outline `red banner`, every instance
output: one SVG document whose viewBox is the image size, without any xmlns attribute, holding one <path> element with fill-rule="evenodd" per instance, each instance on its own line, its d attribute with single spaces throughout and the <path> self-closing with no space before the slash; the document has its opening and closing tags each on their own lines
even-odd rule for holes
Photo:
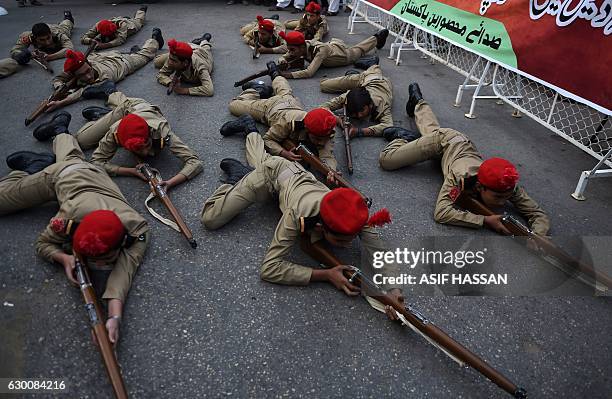
<svg viewBox="0 0 612 399">
<path fill-rule="evenodd" d="M 457 33 L 454 37 L 442 34 L 446 39 L 479 54 L 479 49 L 462 43 L 459 33 L 466 37 L 474 22 L 490 21 L 502 23 L 505 33 L 494 37 L 509 37 L 509 50 L 516 58 L 516 65 L 508 65 L 508 53 L 503 57 L 495 57 L 494 51 L 482 52 L 482 55 L 556 89 L 562 94 L 587 104 L 607 114 L 612 114 L 612 0 L 524 0 L 520 1 L 494 0 L 471 1 L 459 0 L 373 0 L 367 1 L 429 31 L 427 19 L 433 10 L 453 23 L 450 30 Z M 440 28 L 432 33 L 445 32 Z M 472 14 L 466 18 L 465 12 Z"/>
</svg>

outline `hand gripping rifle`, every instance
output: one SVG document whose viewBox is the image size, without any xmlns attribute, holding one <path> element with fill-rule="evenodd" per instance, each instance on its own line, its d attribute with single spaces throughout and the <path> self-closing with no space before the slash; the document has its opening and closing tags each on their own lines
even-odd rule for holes
<svg viewBox="0 0 612 399">
<path fill-rule="evenodd" d="M 344 109 L 343 124 L 343 133 L 345 144 L 345 149 L 347 161 L 347 166 L 348 172 L 351 176 L 353 173 L 353 166 L 352 151 L 350 141 L 350 134 L 349 134 L 351 126 L 349 117 L 345 105 Z"/>
<path fill-rule="evenodd" d="M 402 321 L 461 365 L 467 364 L 479 372 L 515 398 L 527 398 L 526 390 L 516 385 L 501 373 L 489 365 L 485 361 L 456 341 L 435 325 L 414 308 L 398 301 L 379 287 L 362 273 L 358 268 L 353 267 L 349 270 L 344 270 L 345 277 L 353 284 L 370 289 L 368 293 L 370 299 L 366 298 L 374 306 L 386 305 L 392 307 L 398 314 Z M 333 267 L 344 264 L 329 251 L 318 242 L 312 243 L 308 234 L 303 234 L 301 238 L 301 249 L 316 261 L 328 267 Z"/>
<path fill-rule="evenodd" d="M 128 399 L 127 392 L 120 368 L 116 359 L 113 347 L 108 337 L 108 334 L 100 305 L 97 300 L 95 292 L 89 277 L 88 272 L 80 255 L 75 253 L 75 273 L 85 304 L 85 309 L 89 319 L 93 334 L 97 341 L 99 351 L 110 381 L 116 398 L 119 399 Z"/>
<path fill-rule="evenodd" d="M 549 238 L 536 234 L 514 217 L 510 215 L 504 215 L 501 220 L 503 225 L 509 230 L 512 236 L 523 236 L 534 241 L 538 248 L 546 255 L 545 260 L 567 273 L 571 275 L 577 272 L 582 274 L 580 280 L 598 289 L 602 290 L 598 283 L 606 287 L 602 291 L 609 290 L 612 286 L 612 278 L 604 273 L 595 270 L 593 266 L 574 258 L 553 243 Z M 482 203 L 464 191 L 463 190 L 455 202 L 459 207 L 476 214 L 486 216 L 491 216 L 496 214 Z M 553 259 L 547 259 L 548 256 Z"/>
<path fill-rule="evenodd" d="M 171 78 L 172 80 L 167 89 L 166 95 L 171 95 L 175 88 L 178 83 L 179 85 L 180 79 L 180 75 L 181 75 L 179 71 L 175 71 L 172 76 Z"/>
<path fill-rule="evenodd" d="M 159 199 L 169 212 L 174 221 L 163 218 L 147 205 L 148 211 L 156 218 L 180 233 L 186 238 L 192 248 L 196 248 L 197 244 L 189 228 L 186 224 L 183 218 L 170 199 L 166 191 L 160 184 L 161 179 L 158 172 L 157 172 L 147 164 L 142 164 L 139 168 L 139 172 L 145 176 L 149 183 L 152 189 L 152 193 L 144 203 L 147 204 L 149 200 L 156 196 Z"/>
<path fill-rule="evenodd" d="M 50 73 L 53 74 L 54 72 L 52 68 L 46 58 L 44 54 L 38 50 L 36 50 L 32 52 L 32 60 L 36 62 L 38 64 L 45 70 Z"/>
<path fill-rule="evenodd" d="M 234 83 L 234 87 L 238 87 L 243 85 L 245 83 L 263 76 L 267 76 L 269 72 L 268 72 L 267 68 L 263 70 L 247 77 Z M 289 61 L 286 63 L 282 63 L 278 65 L 279 69 L 283 70 L 287 70 L 295 66 L 303 64 L 303 58 L 296 58 L 296 59 Z"/>
<path fill-rule="evenodd" d="M 64 83 L 55 89 L 53 93 L 46 99 L 42 101 L 39 105 L 25 120 L 25 126 L 28 126 L 41 115 L 44 113 L 47 108 L 49 103 L 53 101 L 60 101 L 64 99 L 69 93 L 72 88 L 76 86 L 77 81 L 77 77 L 73 76 L 69 81 Z M 92 51 L 96 48 L 97 42 L 94 40 L 88 49 L 85 54 L 86 59 Z"/>
<path fill-rule="evenodd" d="M 285 149 L 301 156 L 303 162 L 309 165 L 313 169 L 325 176 L 331 173 L 336 181 L 338 182 L 338 187 L 351 188 L 360 194 L 366 202 L 367 206 L 371 208 L 372 198 L 367 197 L 358 190 L 352 184 L 336 171 L 331 168 L 326 164 L 307 147 L 303 144 L 296 145 L 292 140 L 285 139 L 282 144 Z"/>
</svg>

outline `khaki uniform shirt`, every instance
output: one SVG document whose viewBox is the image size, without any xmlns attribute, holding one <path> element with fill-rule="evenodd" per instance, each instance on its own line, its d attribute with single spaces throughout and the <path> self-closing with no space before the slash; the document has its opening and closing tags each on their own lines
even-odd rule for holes
<svg viewBox="0 0 612 399">
<path fill-rule="evenodd" d="M 144 118 L 149 126 L 150 136 L 153 142 L 151 151 L 149 156 L 154 156 L 160 152 L 163 148 L 168 147 L 171 153 L 180 159 L 184 163 L 183 167 L 179 173 L 184 175 L 187 179 L 191 179 L 201 172 L 203 168 L 202 164 L 195 152 L 182 142 L 182 141 L 171 129 L 168 122 L 162 115 L 158 107 L 145 102 L 134 106 L 130 112 L 135 114 Z M 101 139 L 97 148 L 92 155 L 91 162 L 104 168 L 110 176 L 116 176 L 119 166 L 110 162 L 120 146 L 116 137 L 117 129 L 121 119 L 112 125 L 106 135 Z"/>
<path fill-rule="evenodd" d="M 263 137 L 266 149 L 266 151 L 272 155 L 279 155 L 284 149 L 282 145 L 283 141 L 289 139 L 296 143 L 308 141 L 308 132 L 303 123 L 303 119 L 306 115 L 306 111 L 301 111 L 300 114 L 294 113 L 295 119 L 284 118 L 280 121 L 272 125 Z M 333 153 L 334 138 L 333 134 L 324 146 L 317 146 L 318 154 L 319 158 L 331 168 L 337 170 L 337 162 Z"/>
<path fill-rule="evenodd" d="M 381 136 L 384 129 L 393 126 L 392 111 L 392 85 L 389 79 L 385 77 L 379 72 L 370 72 L 371 68 L 360 74 L 359 87 L 365 87 L 372 99 L 374 109 L 372 110 L 371 119 L 378 123 L 369 127 L 375 136 Z M 345 107 L 346 103 L 347 92 L 322 104 L 321 107 L 334 111 Z M 376 68 L 379 71 L 378 65 Z"/>
<path fill-rule="evenodd" d="M 19 53 L 33 45 L 35 48 L 48 54 L 52 54 L 64 49 L 74 49 L 72 41 L 66 34 L 61 32 L 59 26 L 54 24 L 49 24 L 52 34 L 53 45 L 48 48 L 40 48 L 35 45 L 35 41 L 32 35 L 31 31 L 23 32 L 19 37 L 15 46 L 11 49 L 10 54 L 13 55 Z"/>
<path fill-rule="evenodd" d="M 282 213 L 282 217 L 277 225 L 272 241 L 267 250 L 260 271 L 261 279 L 275 283 L 294 285 L 307 285 L 310 281 L 312 273 L 312 268 L 288 261 L 286 258 L 294 244 L 299 243 L 301 232 L 301 218 L 318 217 L 322 197 L 331 190 L 316 179 L 310 172 L 299 173 L 300 165 L 292 162 L 291 168 L 295 169 L 298 173 L 281 183 L 277 179 L 273 182 L 274 190 L 279 193 L 279 206 Z M 359 235 L 362 248 L 371 256 L 371 252 L 382 249 L 384 245 L 375 229 L 370 227 L 364 227 Z M 312 232 L 311 237 L 312 242 L 320 241 L 324 237 L 316 232 Z M 393 273 L 397 271 L 390 265 L 382 269 L 384 274 Z"/>
<path fill-rule="evenodd" d="M 275 26 L 273 34 L 271 38 L 268 42 L 263 42 L 259 41 L 260 46 L 268 48 L 272 48 L 274 54 L 284 54 L 287 50 L 286 43 L 279 35 L 279 31 L 284 31 L 284 26 L 276 20 L 272 20 Z M 258 22 L 256 21 L 244 26 L 241 31 L 245 32 L 243 35 L 243 41 L 253 48 L 259 39 L 259 33 Z"/>
<path fill-rule="evenodd" d="M 306 69 L 289 73 L 293 79 L 301 78 L 309 78 L 313 76 L 321 66 L 328 67 L 346 66 L 349 58 L 348 48 L 342 40 L 334 38 L 327 42 L 322 42 L 314 40 L 306 40 L 306 53 L 305 60 L 309 61 L 309 65 Z M 282 62 L 287 62 L 288 58 L 286 54 L 279 60 Z"/>
<path fill-rule="evenodd" d="M 122 45 L 127 41 L 128 37 L 133 35 L 139 31 L 140 27 L 135 24 L 132 18 L 124 17 L 115 17 L 109 20 L 117 26 L 114 39 L 113 39 L 107 43 L 113 47 Z M 99 34 L 96 28 L 96 24 L 82 36 L 81 41 L 82 44 L 89 45 Z"/>
<path fill-rule="evenodd" d="M 106 289 L 103 295 L 103 299 L 119 299 L 124 303 L 135 273 L 144 256 L 147 244 L 146 240 L 149 228 L 144 218 L 130 206 L 116 185 L 101 168 L 80 160 L 63 161 L 53 169 L 52 179 L 56 180 L 55 189 L 60 208 L 54 218 L 67 220 L 79 221 L 90 212 L 101 209 L 113 210 L 121 220 L 128 234 L 137 239 L 129 248 L 121 248 L 116 259 L 111 260 L 112 265 L 101 265 L 99 261 L 91 259 L 86 259 L 88 266 L 94 268 L 113 266 L 108 279 Z M 37 239 L 36 250 L 38 255 L 50 262 L 54 254 L 71 246 L 72 237 L 64 231 L 56 231 L 50 223 Z M 77 164 L 79 168 L 63 175 L 64 168 Z"/>
<path fill-rule="evenodd" d="M 302 32 L 307 40 L 312 40 L 319 41 L 323 40 L 324 36 L 329 32 L 328 23 L 326 17 L 322 15 L 319 18 L 318 22 L 312 26 L 308 24 L 308 19 L 305 14 L 299 21 L 299 25 L 294 30 Z"/>
<path fill-rule="evenodd" d="M 202 49 L 198 46 L 194 47 L 190 66 L 180 74 L 180 80 L 187 83 L 200 84 L 199 86 L 189 88 L 189 95 L 210 97 L 214 95 L 214 90 L 211 77 L 211 73 L 213 69 L 213 62 L 210 50 L 211 44 L 204 44 L 201 46 L 208 46 L 208 50 Z M 167 86 L 171 84 L 174 71 L 169 68 L 166 62 L 157 74 L 157 79 L 160 84 Z"/>
</svg>

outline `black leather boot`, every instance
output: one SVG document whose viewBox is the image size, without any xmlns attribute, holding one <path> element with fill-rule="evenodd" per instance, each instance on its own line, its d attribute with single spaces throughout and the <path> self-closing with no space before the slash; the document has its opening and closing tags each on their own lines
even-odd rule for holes
<svg viewBox="0 0 612 399">
<path fill-rule="evenodd" d="M 237 133 L 243 133 L 248 134 L 252 132 L 259 132 L 256 125 L 256 121 L 254 119 L 251 115 L 246 114 L 241 116 L 237 119 L 227 122 L 221 127 L 220 131 L 221 135 L 225 136 L 229 136 L 233 135 Z"/>
<path fill-rule="evenodd" d="M 224 158 L 220 163 L 220 167 L 227 175 L 226 179 L 222 181 L 223 183 L 230 184 L 234 185 L 246 175 L 255 169 L 243 164 L 239 161 L 235 159 L 229 158 Z"/>
<path fill-rule="evenodd" d="M 273 94 L 273 89 L 271 86 L 267 85 L 262 81 L 251 81 L 242 85 L 242 90 L 253 89 L 257 91 L 261 99 L 266 99 L 270 98 Z"/>
<path fill-rule="evenodd" d="M 161 29 L 157 28 L 153 28 L 152 33 L 152 38 L 156 40 L 158 43 L 158 47 L 160 50 L 163 46 L 164 44 L 164 41 Z"/>
<path fill-rule="evenodd" d="M 415 108 L 419 101 L 424 100 L 418 84 L 415 82 L 410 84 L 408 89 L 409 93 L 409 98 L 406 104 L 406 112 L 410 117 L 414 118 L 415 114 Z"/>
<path fill-rule="evenodd" d="M 84 89 L 81 97 L 85 99 L 96 99 L 107 100 L 109 95 L 117 91 L 115 83 L 108 79 L 98 84 L 92 85 Z"/>
<path fill-rule="evenodd" d="M 385 46 L 389 33 L 388 29 L 383 29 L 374 34 L 374 38 L 375 36 L 377 40 L 376 49 L 381 49 Z"/>
<path fill-rule="evenodd" d="M 212 35 L 209 33 L 204 33 L 201 37 L 193 39 L 192 42 L 193 44 L 200 45 L 202 41 L 206 40 L 206 41 L 210 42 L 212 38 Z"/>
<path fill-rule="evenodd" d="M 362 57 L 356 61 L 355 60 L 354 66 L 360 69 L 366 70 L 370 67 L 374 65 L 378 65 L 380 60 L 378 56 L 376 55 L 372 55 L 370 56 L 366 56 Z"/>
<path fill-rule="evenodd" d="M 67 111 L 62 111 L 53 116 L 51 121 L 40 125 L 33 131 L 33 135 L 37 140 L 41 141 L 45 141 L 59 134 L 68 133 L 68 127 L 71 120 L 71 116 Z"/>
<path fill-rule="evenodd" d="M 276 77 L 280 76 L 280 75 L 277 64 L 273 61 L 269 61 L 266 65 L 267 69 L 268 69 L 268 73 L 271 78 L 272 82 Z"/>
<path fill-rule="evenodd" d="M 392 141 L 396 139 L 401 139 L 405 140 L 409 142 L 413 141 L 421 137 L 421 134 L 417 131 L 410 130 L 400 127 L 393 126 L 383 129 L 383 136 L 388 142 Z"/>
<path fill-rule="evenodd" d="M 87 107 L 82 110 L 82 115 L 86 120 L 90 121 L 94 121 L 99 119 L 103 116 L 107 114 L 112 111 L 110 108 L 94 106 L 89 106 L 91 107 Z"/>
<path fill-rule="evenodd" d="M 72 22 L 73 24 L 75 23 L 74 19 L 70 10 L 65 10 L 64 13 L 64 20 L 68 20 Z"/>
<path fill-rule="evenodd" d="M 19 151 L 9 155 L 6 159 L 7 166 L 13 170 L 18 170 L 27 172 L 29 174 L 34 174 L 55 163 L 55 155 L 51 153 L 37 153 L 29 151 Z"/>
</svg>

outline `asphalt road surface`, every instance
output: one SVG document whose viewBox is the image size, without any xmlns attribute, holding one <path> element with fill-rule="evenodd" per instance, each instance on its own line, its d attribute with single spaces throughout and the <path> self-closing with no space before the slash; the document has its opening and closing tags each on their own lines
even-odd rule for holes
<svg viewBox="0 0 612 399">
<path fill-rule="evenodd" d="M 221 138 L 218 128 L 231 117 L 226 103 L 239 93 L 232 82 L 264 68 L 270 55 L 254 61 L 238 32 L 240 26 L 267 12 L 264 7 L 226 6 L 224 1 L 150 3 L 145 27 L 122 47 L 126 49 L 149 38 L 152 27 L 160 27 L 166 39 L 175 37 L 187 41 L 206 32 L 213 33 L 215 95 L 211 99 L 169 95 L 156 81 L 152 62 L 117 86 L 130 97 L 141 97 L 160 106 L 175 132 L 202 157 L 205 169 L 201 175 L 170 193 L 200 244 L 193 251 L 180 236 L 151 217 L 143 206 L 148 187 L 133 178 L 116 178 L 128 201 L 149 220 L 153 232 L 150 246 L 129 293 L 117 352 L 130 395 L 139 398 L 164 397 L 351 397 L 488 398 L 505 397 L 505 393 L 472 369 L 461 368 L 411 330 L 391 322 L 361 299 L 351 299 L 325 283 L 296 288 L 261 282 L 257 271 L 280 215 L 276 203 L 254 205 L 221 230 L 210 232 L 200 226 L 199 215 L 203 202 L 220 183 L 219 160 L 229 156 L 244 159 L 244 141 L 241 137 Z M 612 390 L 612 302 L 609 297 L 594 297 L 590 290 L 558 291 L 543 285 L 541 295 L 483 297 L 442 295 L 439 290 L 406 289 L 406 300 L 459 341 L 527 390 L 532 398 L 610 398 Z M 79 291 L 70 287 L 60 269 L 35 257 L 33 243 L 55 212 L 57 204 L 50 204 L 2 218 L 0 233 L 0 378 L 62 378 L 69 386 L 68 398 L 112 397 L 112 393 L 96 349 L 92 345 Z M 417 80 L 443 126 L 452 127 L 469 135 L 485 157 L 500 156 L 513 160 L 520 170 L 522 184 L 551 216 L 553 237 L 594 236 L 605 251 L 612 233 L 612 188 L 608 179 L 595 180 L 588 185 L 588 201 L 579 203 L 570 197 L 580 172 L 593 167 L 593 159 L 528 118 L 511 118 L 512 108 L 492 102 L 478 103 L 476 120 L 463 118 L 469 104 L 465 99 L 461 108 L 451 107 L 461 76 L 442 65 L 432 65 L 416 52 L 405 53 L 400 67 L 387 59 L 388 45 L 380 51 L 382 70 L 394 81 L 394 118 L 397 125 L 412 126 L 404 110 L 408 84 Z M 374 209 L 387 206 L 396 220 L 381 232 L 394 245 L 410 246 L 423 237 L 495 237 L 494 233 L 436 224 L 433 220 L 434 201 L 442 181 L 439 165 L 433 161 L 395 172 L 383 172 L 376 161 L 385 141 L 381 138 L 363 138 L 352 141 L 356 171 L 350 181 L 374 199 Z M 0 156 L 20 150 L 50 151 L 50 144 L 37 142 L 23 123 L 25 115 L 50 93 L 50 76 L 33 64 L 24 71 L 1 81 Z M 44 0 L 44 7 L 17 8 L 14 1 L 1 2 L 10 14 L 0 17 L 0 47 L 6 55 L 19 34 L 38 21 L 59 22 L 64 8 L 70 8 L 76 20 L 74 43 L 97 20 L 118 15 L 133 15 L 139 5 Z M 349 68 L 321 69 L 314 78 L 290 83 L 308 109 L 332 97 L 319 91 L 318 78 L 339 76 Z M 346 13 L 330 19 L 331 36 L 354 44 L 376 31 L 368 24 L 358 24 L 356 36 L 346 34 Z M 518 267 L 511 254 L 501 265 L 512 278 L 515 268 L 526 282 L 541 272 Z M 67 106 L 73 116 L 69 132 L 75 132 L 85 121 L 79 113 L 84 106 L 101 103 L 93 100 Z M 180 169 L 178 160 L 166 154 L 154 163 L 168 177 Z M 335 136 L 339 165 L 345 165 L 342 137 Z M 316 266 L 296 250 L 294 259 Z M 0 176 L 10 172 L 2 163 Z M 132 162 L 125 153 L 118 159 Z M 59 72 L 62 61 L 52 63 Z M 294 16 L 282 11 L 283 20 Z"/>
</svg>

